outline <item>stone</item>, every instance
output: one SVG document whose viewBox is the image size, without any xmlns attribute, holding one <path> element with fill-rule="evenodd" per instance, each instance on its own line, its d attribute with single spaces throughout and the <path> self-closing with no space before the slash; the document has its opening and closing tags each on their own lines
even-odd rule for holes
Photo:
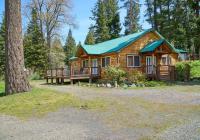
<svg viewBox="0 0 200 140">
<path fill-rule="evenodd" d="M 137 87 L 135 84 L 131 84 L 130 87 Z"/>
<path fill-rule="evenodd" d="M 109 82 L 108 84 L 107 82 L 106 87 L 111 88 L 112 86 Z"/>
</svg>

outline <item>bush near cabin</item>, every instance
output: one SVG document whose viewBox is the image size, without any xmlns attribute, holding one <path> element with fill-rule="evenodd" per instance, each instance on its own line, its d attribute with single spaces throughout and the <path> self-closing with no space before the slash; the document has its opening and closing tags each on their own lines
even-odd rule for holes
<svg viewBox="0 0 200 140">
<path fill-rule="evenodd" d="M 180 62 L 179 62 L 176 64 L 177 78 L 178 81 L 184 81 L 185 75 L 187 71 L 186 70 L 186 66 L 188 65 L 190 66 L 190 70 L 189 75 L 190 73 L 190 78 L 191 80 L 196 79 L 200 79 L 200 60 L 195 60 L 197 61 Z"/>
<path fill-rule="evenodd" d="M 116 80 L 118 82 L 116 83 L 120 83 L 123 82 L 126 77 L 126 72 L 118 67 L 110 66 L 108 66 L 105 71 L 105 79 L 112 82 L 113 84 Z"/>
<path fill-rule="evenodd" d="M 117 84 L 121 84 L 123 83 L 128 85 L 135 84 L 144 83 L 146 80 L 146 76 L 141 72 L 137 70 L 133 70 L 129 72 L 124 71 L 124 70 L 119 68 L 119 67 L 110 66 L 106 68 L 105 73 L 105 82 L 103 83 L 107 82 L 105 83 L 110 83 L 114 85 L 115 82 L 119 83 Z"/>
</svg>

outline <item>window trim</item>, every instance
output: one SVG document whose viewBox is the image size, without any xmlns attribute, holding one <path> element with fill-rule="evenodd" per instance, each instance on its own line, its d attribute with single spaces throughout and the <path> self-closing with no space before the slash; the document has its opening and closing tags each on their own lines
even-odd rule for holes
<svg viewBox="0 0 200 140">
<path fill-rule="evenodd" d="M 83 60 L 82 61 L 82 67 L 85 68 L 89 67 L 89 59 L 85 59 Z M 88 66 L 86 67 L 83 66 L 84 65 L 84 61 L 88 61 Z"/>
<path fill-rule="evenodd" d="M 126 57 L 127 67 L 130 68 L 137 68 L 141 67 L 141 56 L 138 54 L 127 54 Z M 128 56 L 133 56 L 133 66 L 129 66 L 128 63 Z M 139 66 L 135 66 L 134 56 L 135 58 L 135 56 L 139 56 Z"/>
<path fill-rule="evenodd" d="M 101 59 L 101 67 L 103 68 L 107 68 L 105 67 L 110 66 L 111 62 L 111 57 L 109 56 L 104 56 L 106 57 L 102 57 Z M 106 58 L 109 58 L 109 65 L 106 65 Z M 102 65 L 103 63 L 102 62 L 104 58 L 104 60 L 105 66 Z"/>
</svg>

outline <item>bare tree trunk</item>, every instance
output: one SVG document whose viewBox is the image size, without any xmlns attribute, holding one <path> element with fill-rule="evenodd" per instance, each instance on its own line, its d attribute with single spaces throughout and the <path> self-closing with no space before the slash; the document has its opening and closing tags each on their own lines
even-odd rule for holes
<svg viewBox="0 0 200 140">
<path fill-rule="evenodd" d="M 6 95 L 16 93 L 29 91 L 30 90 L 30 86 L 28 80 L 27 81 L 27 76 L 25 72 L 24 59 L 23 49 L 22 32 L 21 10 L 21 0 L 5 0 L 6 30 L 6 45 L 5 49 L 6 55 L 6 63 L 5 82 L 5 89 Z"/>
</svg>

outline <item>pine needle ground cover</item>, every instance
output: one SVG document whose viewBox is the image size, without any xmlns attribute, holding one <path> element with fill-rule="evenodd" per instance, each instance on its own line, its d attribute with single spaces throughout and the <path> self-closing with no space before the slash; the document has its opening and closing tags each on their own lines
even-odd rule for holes
<svg viewBox="0 0 200 140">
<path fill-rule="evenodd" d="M 32 91 L 25 93 L 21 93 L 8 96 L 0 97 L 0 114 L 15 116 L 21 119 L 27 119 L 31 117 L 41 117 L 45 115 L 49 112 L 55 111 L 61 108 L 66 107 L 72 107 L 82 109 L 103 110 L 107 107 L 107 102 L 101 99 L 95 98 L 97 99 L 89 100 L 84 100 L 77 97 L 71 94 L 67 94 L 57 93 L 55 91 L 47 89 L 39 88 L 33 88 Z M 3 87 L 1 82 L 1 89 L 0 89 L 2 92 Z"/>
</svg>

